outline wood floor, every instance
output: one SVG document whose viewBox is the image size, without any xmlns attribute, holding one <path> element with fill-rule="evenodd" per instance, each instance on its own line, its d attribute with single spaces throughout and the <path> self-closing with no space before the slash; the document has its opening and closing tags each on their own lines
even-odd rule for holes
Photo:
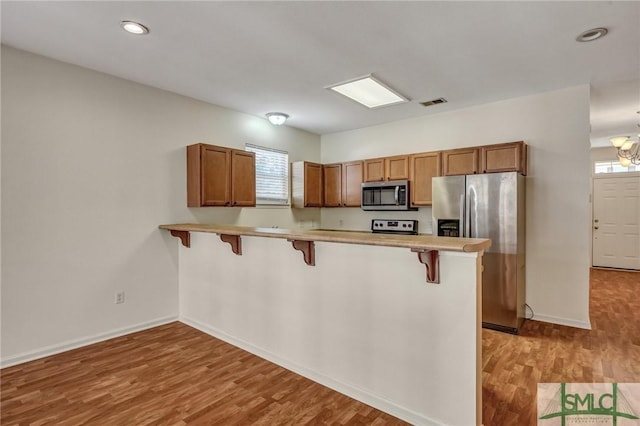
<svg viewBox="0 0 640 426">
<path fill-rule="evenodd" d="M 18 425 L 186 425 L 295 425 L 318 424 L 373 425 L 398 425 L 404 423 L 390 416 L 183 324 L 177 322 L 5 369 L 1 373 L 1 426 Z"/>
<path fill-rule="evenodd" d="M 592 331 L 526 320 L 519 337 L 489 330 L 483 330 L 483 420 L 485 425 L 536 425 L 536 401 L 537 383 L 580 382 L 640 382 L 640 272 L 623 272 L 591 269 L 590 315 Z"/>
<path fill-rule="evenodd" d="M 1 425 L 188 425 L 292 425 L 315 424 L 380 425 L 406 424 L 401 421 L 178 322 L 1 370 Z M 483 419 L 486 426 L 536 425 L 536 391 L 538 382 L 640 382 L 640 284 L 640 273 L 591 270 L 591 331 L 532 321 L 526 321 L 520 336 L 514 336 L 489 330 L 483 330 Z"/>
</svg>

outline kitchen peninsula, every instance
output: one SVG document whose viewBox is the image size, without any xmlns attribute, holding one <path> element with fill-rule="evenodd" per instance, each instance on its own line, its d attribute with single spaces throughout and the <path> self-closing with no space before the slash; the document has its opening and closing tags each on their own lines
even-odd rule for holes
<svg viewBox="0 0 640 426">
<path fill-rule="evenodd" d="M 181 320 L 203 331 L 368 404 L 415 424 L 481 424 L 481 336 L 480 332 L 482 255 L 491 240 L 379 234 L 325 230 L 257 228 L 225 225 L 175 224 L 160 226 L 182 241 L 179 250 L 179 283 Z"/>
</svg>

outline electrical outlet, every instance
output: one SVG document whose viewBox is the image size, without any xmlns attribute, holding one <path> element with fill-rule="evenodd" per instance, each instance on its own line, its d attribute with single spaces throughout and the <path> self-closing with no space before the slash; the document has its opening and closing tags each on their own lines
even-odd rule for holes
<svg viewBox="0 0 640 426">
<path fill-rule="evenodd" d="M 117 304 L 121 304 L 125 302 L 125 292 L 124 291 L 116 293 L 115 298 L 115 303 Z"/>
</svg>

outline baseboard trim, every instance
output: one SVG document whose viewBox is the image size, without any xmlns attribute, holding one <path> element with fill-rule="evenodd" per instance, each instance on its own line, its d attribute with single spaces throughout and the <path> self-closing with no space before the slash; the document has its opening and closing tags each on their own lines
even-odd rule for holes
<svg viewBox="0 0 640 426">
<path fill-rule="evenodd" d="M 178 320 L 178 316 L 170 316 L 114 330 L 85 338 L 71 340 L 60 344 L 50 346 L 9 357 L 0 359 L 0 368 L 5 368 L 57 354 L 81 347 L 129 334 L 173 322 Z"/>
<path fill-rule="evenodd" d="M 405 408 L 374 394 L 359 388 L 357 386 L 336 380 L 326 375 L 301 366 L 243 340 L 232 336 L 220 330 L 188 317 L 180 316 L 179 321 L 200 331 L 233 345 L 293 372 L 329 388 L 414 425 L 436 426 L 442 423 Z"/>
<path fill-rule="evenodd" d="M 559 317 L 545 315 L 535 314 L 532 320 L 551 323 L 566 326 L 590 330 L 592 329 L 590 322 L 590 320 L 582 321 L 571 319 Z"/>
</svg>

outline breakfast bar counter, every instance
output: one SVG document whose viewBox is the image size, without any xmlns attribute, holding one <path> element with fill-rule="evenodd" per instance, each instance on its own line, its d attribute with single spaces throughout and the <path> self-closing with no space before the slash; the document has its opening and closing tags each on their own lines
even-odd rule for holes
<svg viewBox="0 0 640 426">
<path fill-rule="evenodd" d="M 417 253 L 419 262 L 424 264 L 426 268 L 426 281 L 432 283 L 439 283 L 439 250 L 459 252 L 481 252 L 492 244 L 489 239 L 478 239 L 443 237 L 435 237 L 428 235 L 413 235 L 385 234 L 366 232 L 332 230 L 261 228 L 228 225 L 206 224 L 173 224 L 171 225 L 160 225 L 161 229 L 169 230 L 173 236 L 180 238 L 184 247 L 190 247 L 190 232 L 213 233 L 219 235 L 222 241 L 229 243 L 233 252 L 238 255 L 242 255 L 242 236 L 262 237 L 286 239 L 292 243 L 294 249 L 302 251 L 304 260 L 307 265 L 315 266 L 315 242 L 325 242 L 408 248 L 413 252 Z"/>
<path fill-rule="evenodd" d="M 491 240 L 436 237 L 425 235 L 394 235 L 355 231 L 264 228 L 211 224 L 168 224 L 159 227 L 166 232 L 167 250 L 177 250 L 178 289 L 180 321 L 358 400 L 416 425 L 481 425 L 481 329 L 482 261 L 484 250 L 490 246 Z"/>
<path fill-rule="evenodd" d="M 290 240 L 313 241 L 399 247 L 414 249 L 422 249 L 473 252 L 481 251 L 491 246 L 491 241 L 487 239 L 479 239 L 444 237 L 436 237 L 429 235 L 411 235 L 381 234 L 369 232 L 309 229 L 289 229 L 252 227 L 210 224 L 171 224 L 169 225 L 160 225 L 160 229 L 182 232 L 202 232 L 222 235 L 255 236 L 286 239 Z"/>
</svg>

